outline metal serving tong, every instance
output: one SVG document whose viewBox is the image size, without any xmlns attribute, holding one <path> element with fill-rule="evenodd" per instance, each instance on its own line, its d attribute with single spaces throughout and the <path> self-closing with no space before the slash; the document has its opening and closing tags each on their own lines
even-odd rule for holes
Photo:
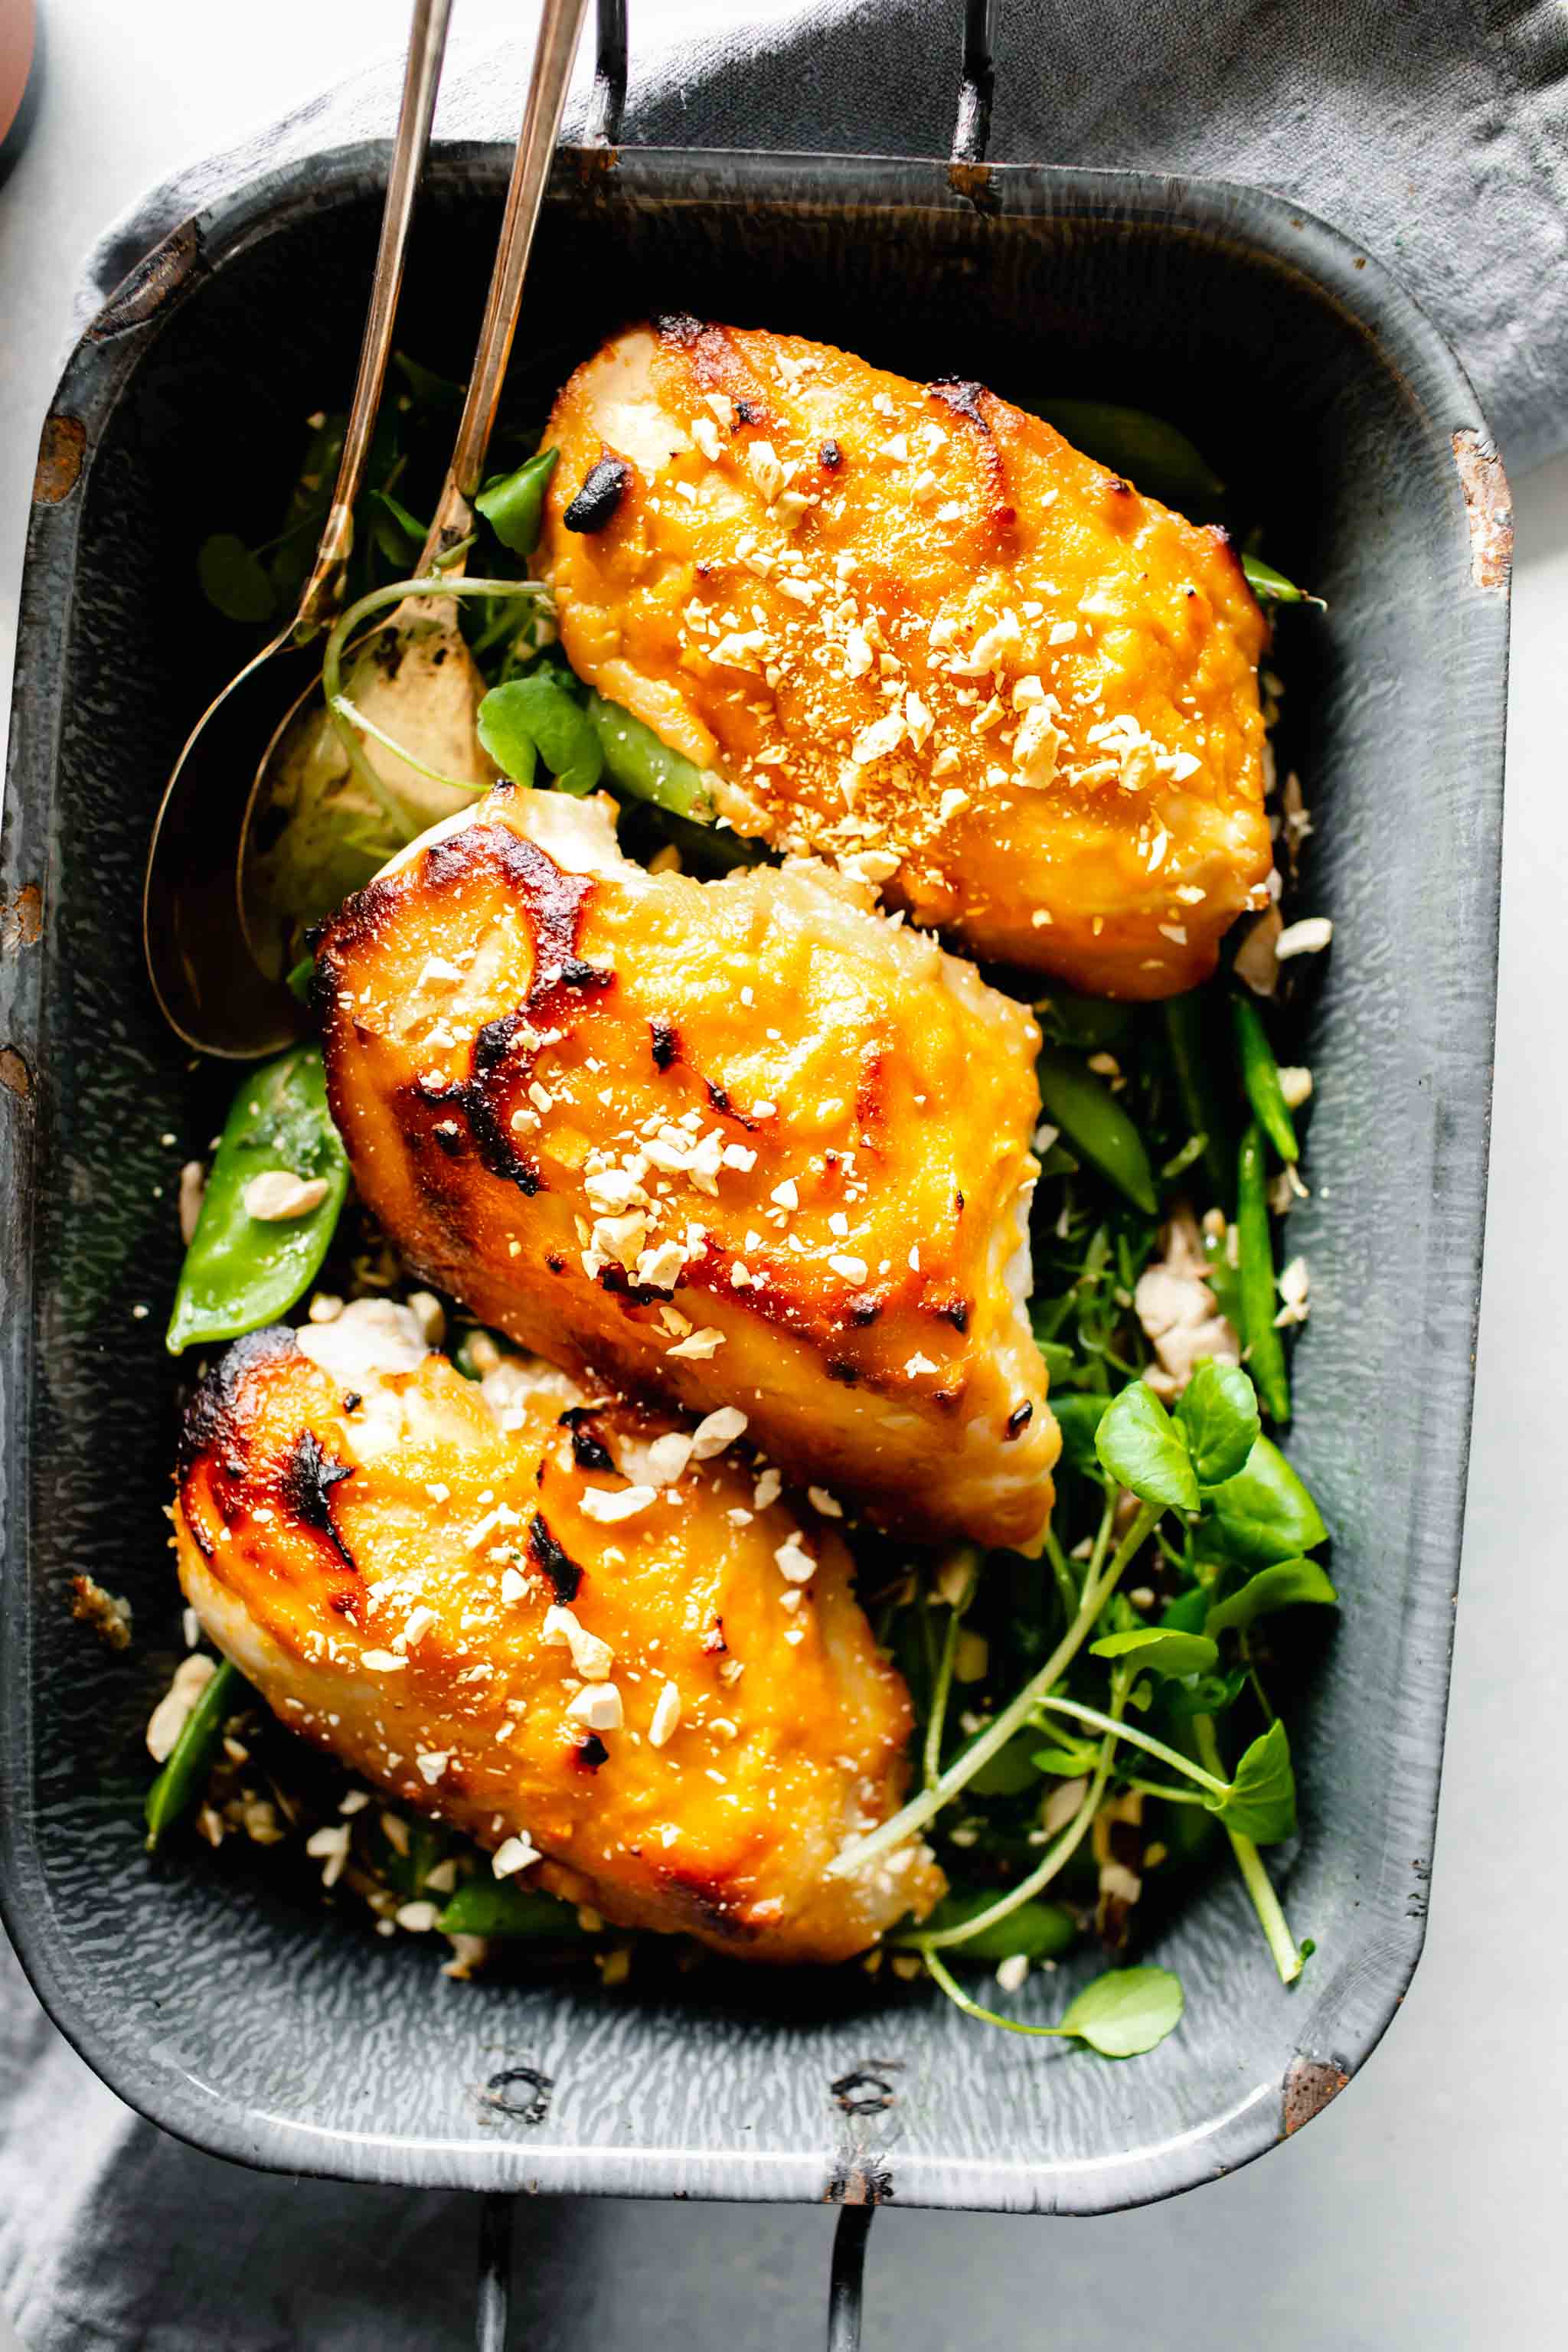
<svg viewBox="0 0 1568 2352">
<path fill-rule="evenodd" d="M 258 961 L 237 912 L 238 872 L 246 821 L 286 721 L 313 688 L 304 652 L 335 619 L 342 600 L 353 513 L 384 383 L 416 192 L 427 148 L 452 0 L 415 0 L 409 52 L 360 361 L 330 511 L 296 614 L 208 704 L 175 761 L 154 823 L 143 887 L 142 927 L 147 969 L 162 1012 L 185 1043 L 218 1056 L 246 1060 L 281 1048 L 300 1028 L 300 1006 Z M 418 572 L 426 574 L 467 538 L 516 325 L 521 290 L 587 0 L 542 0 L 535 53 L 485 312 L 453 454 Z"/>
</svg>

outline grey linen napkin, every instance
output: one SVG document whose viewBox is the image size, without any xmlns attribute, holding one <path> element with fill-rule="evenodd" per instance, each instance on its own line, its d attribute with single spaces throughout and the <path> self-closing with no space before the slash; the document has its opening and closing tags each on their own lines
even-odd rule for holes
<svg viewBox="0 0 1568 2352">
<path fill-rule="evenodd" d="M 1003 0 L 991 155 L 997 160 L 1141 166 L 1266 184 L 1331 220 L 1390 265 L 1443 327 L 1469 371 L 1507 461 L 1520 470 L 1568 446 L 1568 11 L 1549 0 Z M 158 2352 L 267 2352 L 308 2344 L 317 2352 L 436 2352 L 471 2342 L 470 2206 L 461 2199 L 260 2178 L 198 2155 L 142 2125 L 93 2078 L 40 2015 L 12 1958 L 0 1946 L 0 2294 L 31 2352 L 148 2347 Z M 822 0 L 785 22 L 733 25 L 707 40 L 635 55 L 626 138 L 642 143 L 941 155 L 951 142 L 960 52 L 959 0 Z M 309 152 L 387 133 L 395 115 L 399 60 L 386 58 L 226 155 L 191 166 L 153 192 L 100 240 L 79 289 L 79 325 L 167 229 L 242 180 Z M 581 2335 L 595 2242 L 611 2225 L 607 2209 L 530 2208 L 521 2336 L 539 2346 Z M 457 40 L 444 81 L 437 136 L 511 140 L 527 63 L 522 49 Z"/>
</svg>

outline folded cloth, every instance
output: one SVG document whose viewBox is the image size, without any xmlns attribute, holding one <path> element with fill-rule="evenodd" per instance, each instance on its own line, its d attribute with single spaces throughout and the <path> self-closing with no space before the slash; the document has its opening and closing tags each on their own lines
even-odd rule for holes
<svg viewBox="0 0 1568 2352">
<path fill-rule="evenodd" d="M 1550 0 L 998 0 L 992 159 L 1140 168 L 1243 181 L 1273 188 L 1336 225 L 1390 267 L 1443 329 L 1470 374 L 1507 464 L 1521 471 L 1568 446 L 1568 13 Z M 753 0 L 750 15 L 687 0 L 659 21 L 712 15 L 713 31 L 648 51 L 633 5 L 634 57 L 624 135 L 628 143 L 942 156 L 952 142 L 962 41 L 962 0 L 822 0 L 785 16 L 788 0 Z M 183 170 L 147 196 L 100 241 L 79 288 L 79 325 L 161 236 L 230 186 L 302 154 L 386 133 L 395 116 L 401 60 L 389 57 L 229 152 Z M 527 56 L 519 44 L 454 39 L 437 118 L 437 138 L 513 140 Z M 567 122 L 580 129 L 587 102 L 585 77 Z"/>
<path fill-rule="evenodd" d="M 991 154 L 994 159 L 1146 167 L 1266 184 L 1335 223 L 1394 268 L 1456 344 L 1509 464 L 1522 469 L 1568 446 L 1568 13 L 1546 0 L 1002 0 Z M 314 2352 L 429 2352 L 469 2341 L 466 2279 L 453 2256 L 470 2225 L 454 2198 L 288 2182 L 240 2173 L 165 2138 L 132 2116 L 58 2039 L 0 1947 L 0 2293 L 31 2352 L 112 2352 L 118 2346 L 262 2352 L 309 2342 Z M 936 155 L 950 147 L 961 49 L 959 0 L 826 0 L 785 17 L 773 0 L 767 18 L 732 19 L 701 38 L 637 50 L 624 134 L 628 142 Z M 227 154 L 183 169 L 115 225 L 92 253 L 78 294 L 79 326 L 169 228 L 245 180 L 310 152 L 385 135 L 395 115 L 401 60 L 389 57 Z M 437 137 L 512 140 L 526 63 L 522 47 L 458 39 L 443 80 Z M 568 120 L 582 124 L 585 83 Z"/>
</svg>

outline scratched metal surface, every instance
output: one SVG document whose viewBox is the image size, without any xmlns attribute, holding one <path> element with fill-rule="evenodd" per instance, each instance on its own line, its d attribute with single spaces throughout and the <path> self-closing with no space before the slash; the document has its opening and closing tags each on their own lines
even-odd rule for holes
<svg viewBox="0 0 1568 2352">
<path fill-rule="evenodd" d="M 195 224 L 82 343 L 58 395 L 25 584 L 1 904 L 38 883 L 43 921 L 0 965 L 0 1222 L 5 1319 L 0 1464 L 0 1881 L 8 1927 L 46 2004 L 112 2087 L 167 2127 L 241 2161 L 369 2179 L 642 2194 L 812 2200 L 895 2194 L 904 2203 L 1093 2211 L 1165 2195 L 1247 2160 L 1318 2109 L 1376 2043 L 1419 1956 L 1442 1734 L 1468 1421 L 1490 1071 L 1506 627 L 1506 551 L 1484 509 L 1501 487 L 1472 396 L 1438 340 L 1389 281 L 1324 228 L 1252 192 L 1113 174 L 998 169 L 952 187 L 944 166 L 820 159 L 567 158 L 550 205 L 519 340 L 539 399 L 605 327 L 656 306 L 795 324 L 915 373 L 973 373 L 1016 397 L 1057 388 L 1150 401 L 1223 451 L 1268 524 L 1270 552 L 1324 588 L 1328 620 L 1290 632 L 1289 742 L 1320 811 L 1307 895 L 1338 927 L 1309 1054 L 1331 1111 L 1313 1129 L 1316 1195 L 1291 1227 L 1312 1263 L 1317 1309 L 1300 1357 L 1296 1454 L 1324 1501 L 1346 1610 L 1297 1718 L 1305 1829 L 1283 1864 L 1293 1921 L 1321 1947 L 1297 1995 L 1281 1994 L 1238 1891 L 1224 1877 L 1190 1894 L 1152 1948 L 1184 1973 L 1189 2019 L 1155 2056 L 1122 2068 L 974 2031 L 934 1996 L 847 1976 L 785 1982 L 712 1969 L 653 2000 L 575 1986 L 452 1986 L 413 1939 L 383 1944 L 229 1849 L 148 1863 L 137 1840 L 140 1726 L 175 1653 L 178 1612 L 162 1530 L 175 1397 L 158 1337 L 177 1251 L 164 1185 L 213 1129 L 217 1104 L 160 1032 L 143 987 L 135 922 L 145 830 L 162 775 L 226 646 L 197 632 L 194 673 L 172 654 L 205 511 L 186 515 L 184 486 L 240 445 L 250 462 L 234 494 L 259 520 L 274 512 L 305 412 L 343 387 L 374 226 L 378 153 L 360 151 L 251 186 Z M 442 150 L 420 226 L 408 347 L 461 369 L 506 160 L 489 150 Z M 63 1594 L 82 1567 L 133 1599 L 141 1640 L 117 1659 L 69 1623 Z M 1023 2014 L 1052 2014 L 1071 1985 L 1069 1971 L 1034 1979 Z"/>
</svg>

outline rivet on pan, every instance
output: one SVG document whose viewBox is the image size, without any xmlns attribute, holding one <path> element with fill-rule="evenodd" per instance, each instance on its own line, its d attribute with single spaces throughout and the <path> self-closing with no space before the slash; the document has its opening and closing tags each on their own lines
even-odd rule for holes
<svg viewBox="0 0 1568 2352">
<path fill-rule="evenodd" d="M 528 2126 L 538 2126 L 548 2116 L 553 2087 L 552 2078 L 531 2067 L 521 2066 L 500 2071 L 488 2079 L 481 2095 L 486 2104 Z M 526 2094 L 518 2092 L 518 2085 L 526 2086 Z"/>
<path fill-rule="evenodd" d="M 874 2061 L 833 2081 L 829 2086 L 831 2094 L 843 2111 L 849 2115 L 870 2115 L 884 2112 L 896 2104 L 897 2088 L 886 2076 L 901 2070 L 902 2061 Z"/>
</svg>

